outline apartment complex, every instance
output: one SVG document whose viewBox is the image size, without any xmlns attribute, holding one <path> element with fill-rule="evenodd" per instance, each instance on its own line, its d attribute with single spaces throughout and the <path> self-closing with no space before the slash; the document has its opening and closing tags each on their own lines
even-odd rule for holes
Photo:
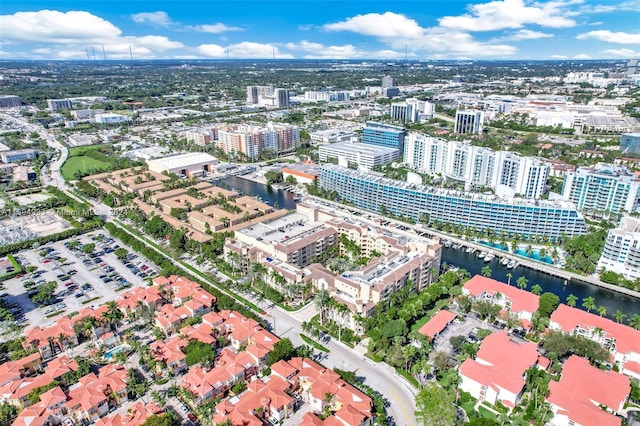
<svg viewBox="0 0 640 426">
<path fill-rule="evenodd" d="M 578 210 L 596 214 L 635 212 L 638 208 L 640 179 L 625 167 L 602 163 L 593 166 L 579 168 L 574 172 L 566 173 L 562 192 L 563 198 L 575 203 Z"/>
<path fill-rule="evenodd" d="M 242 154 L 250 159 L 254 159 L 258 157 L 263 150 L 270 150 L 277 154 L 293 151 L 300 143 L 299 127 L 290 125 L 269 123 L 267 126 L 259 126 L 246 124 L 227 126 L 218 129 L 215 141 L 216 145 L 226 153 L 232 155 Z"/>
<path fill-rule="evenodd" d="M 597 269 L 611 271 L 624 275 L 628 279 L 634 280 L 640 278 L 640 220 L 633 217 L 623 217 L 618 227 L 614 229 L 609 230 L 607 236 L 602 254 L 597 265 Z"/>
<path fill-rule="evenodd" d="M 282 108 L 289 106 L 289 95 L 288 90 L 280 88 L 275 88 L 271 85 L 269 86 L 247 86 L 246 91 L 247 89 L 246 105 L 252 105 L 269 106 Z"/>
<path fill-rule="evenodd" d="M 469 227 L 479 231 L 490 229 L 496 233 L 503 232 L 507 235 L 518 235 L 526 238 L 541 237 L 554 241 L 562 235 L 569 236 L 584 234 L 587 230 L 584 219 L 572 203 L 560 201 L 552 201 L 517 199 L 437 188 L 415 184 L 411 184 L 333 165 L 327 164 L 320 168 L 319 186 L 325 190 L 336 191 L 344 201 L 352 202 L 355 207 L 379 213 L 382 207 L 394 214 L 421 221 L 448 223 Z"/>
<path fill-rule="evenodd" d="M 456 111 L 454 132 L 460 134 L 478 134 L 483 132 L 484 112 L 479 110 L 458 110 Z"/>
<path fill-rule="evenodd" d="M 54 111 L 64 109 L 71 109 L 73 105 L 71 99 L 47 99 L 47 103 L 48 109 Z"/>
<path fill-rule="evenodd" d="M 305 101 L 322 102 L 333 102 L 350 101 L 350 92 L 346 91 L 306 91 L 304 95 Z"/>
<path fill-rule="evenodd" d="M 363 129 L 362 142 L 366 144 L 375 145 L 396 149 L 400 152 L 403 152 L 404 148 L 404 140 L 407 133 L 405 129 L 401 127 L 368 121 Z"/>
<path fill-rule="evenodd" d="M 550 166 L 544 160 L 533 157 L 521 157 L 519 154 L 505 151 L 495 151 L 491 149 L 472 145 L 467 142 L 448 141 L 417 133 L 409 133 L 405 140 L 403 161 L 413 167 L 431 174 L 437 174 L 453 180 L 464 182 L 466 191 L 477 187 L 486 187 L 494 189 L 500 195 L 520 195 L 526 198 L 539 198 L 545 192 Z"/>
<path fill-rule="evenodd" d="M 398 149 L 362 143 L 338 142 L 339 143 L 321 145 L 319 149 L 319 160 L 325 162 L 331 159 L 337 160 L 338 164 L 348 168 L 349 163 L 355 163 L 360 168 L 370 170 L 377 166 L 383 165 L 398 160 L 399 154 Z"/>
<path fill-rule="evenodd" d="M 21 106 L 22 103 L 20 98 L 18 96 L 12 95 L 3 95 L 1 96 L 0 97 L 0 108 L 9 108 Z"/>
<path fill-rule="evenodd" d="M 429 102 L 416 99 L 408 99 L 404 102 L 400 103 L 395 103 L 391 105 L 391 118 L 394 120 L 406 123 L 413 123 L 433 118 L 435 110 L 435 104 Z"/>
</svg>

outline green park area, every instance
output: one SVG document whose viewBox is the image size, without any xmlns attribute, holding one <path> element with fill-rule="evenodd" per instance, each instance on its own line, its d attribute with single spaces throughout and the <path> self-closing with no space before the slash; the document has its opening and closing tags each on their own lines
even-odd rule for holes
<svg viewBox="0 0 640 426">
<path fill-rule="evenodd" d="M 84 174 L 89 171 L 94 171 L 107 170 L 111 166 L 107 163 L 84 155 L 79 156 L 74 156 L 67 159 L 61 169 L 62 176 L 67 180 L 71 180 L 75 179 L 76 173 L 80 172 Z"/>
</svg>

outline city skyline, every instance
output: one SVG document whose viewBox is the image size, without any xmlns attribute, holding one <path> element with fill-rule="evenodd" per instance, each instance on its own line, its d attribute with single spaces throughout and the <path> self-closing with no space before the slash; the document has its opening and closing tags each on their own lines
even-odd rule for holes
<svg viewBox="0 0 640 426">
<path fill-rule="evenodd" d="M 119 1 L 84 3 L 67 1 L 45 2 L 26 2 L 4 1 L 0 24 L 0 59 L 34 59 L 79 60 L 88 59 L 306 59 L 515 59 L 534 60 L 631 58 L 640 56 L 640 35 L 637 24 L 640 13 L 640 0 L 616 2 L 591 0 L 566 0 L 535 2 L 523 0 L 406 2 L 267 1 L 181 2 L 123 2 Z"/>
</svg>

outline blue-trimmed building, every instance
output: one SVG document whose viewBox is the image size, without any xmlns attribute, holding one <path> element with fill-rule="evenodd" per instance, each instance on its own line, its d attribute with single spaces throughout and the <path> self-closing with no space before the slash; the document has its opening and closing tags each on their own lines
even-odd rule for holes
<svg viewBox="0 0 640 426">
<path fill-rule="evenodd" d="M 587 228 L 583 217 L 571 202 L 521 199 L 505 199 L 495 196 L 450 190 L 403 182 L 329 164 L 321 167 L 318 185 L 325 190 L 337 192 L 341 200 L 351 203 L 356 207 L 373 212 L 380 212 L 382 205 L 389 212 L 416 220 L 422 215 L 427 215 L 430 225 L 437 221 L 474 228 L 479 231 L 491 230 L 496 234 L 504 232 L 505 236 L 513 237 L 516 233 L 524 237 L 544 237 L 553 242 L 563 235 L 569 237 L 587 232 Z"/>
<path fill-rule="evenodd" d="M 404 153 L 404 140 L 407 134 L 407 130 L 401 127 L 374 122 L 367 122 L 363 130 L 362 142 L 365 144 L 382 146 L 385 147 L 398 149 L 399 153 Z"/>
</svg>

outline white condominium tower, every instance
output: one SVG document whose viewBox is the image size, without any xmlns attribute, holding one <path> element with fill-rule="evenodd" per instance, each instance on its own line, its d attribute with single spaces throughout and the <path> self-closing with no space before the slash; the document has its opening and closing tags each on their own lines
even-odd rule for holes
<svg viewBox="0 0 640 426">
<path fill-rule="evenodd" d="M 545 191 L 549 168 L 547 164 L 534 157 L 522 157 L 515 153 L 504 151 L 495 151 L 488 148 L 478 147 L 465 142 L 448 141 L 416 133 L 411 133 L 405 138 L 404 153 L 404 162 L 420 170 L 433 174 L 440 174 L 447 178 L 457 180 L 465 183 L 465 189 L 471 189 L 475 187 L 488 187 L 507 195 L 511 192 L 527 198 L 539 198 Z"/>
<path fill-rule="evenodd" d="M 484 111 L 474 110 L 458 110 L 456 112 L 454 132 L 460 134 L 477 134 L 482 133 L 483 129 L 484 115 Z"/>
</svg>

